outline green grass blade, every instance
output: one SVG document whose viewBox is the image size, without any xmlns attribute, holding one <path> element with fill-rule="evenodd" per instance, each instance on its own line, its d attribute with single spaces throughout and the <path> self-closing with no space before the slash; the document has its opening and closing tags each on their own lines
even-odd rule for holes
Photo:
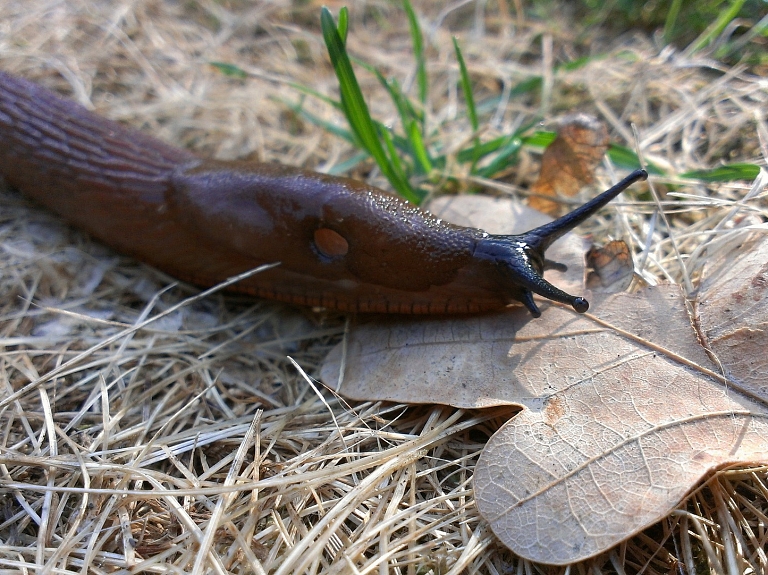
<svg viewBox="0 0 768 575">
<path fill-rule="evenodd" d="M 469 119 L 474 133 L 478 133 L 479 125 L 478 116 L 468 72 L 457 39 L 454 35 L 453 42 L 457 59 L 459 66 L 462 89 L 465 99 Z M 470 169 L 470 173 L 474 173 L 476 164 L 479 159 L 479 152 L 480 142 L 479 137 L 475 136 L 474 140 L 475 150 L 472 165 Z"/>
<path fill-rule="evenodd" d="M 536 76 L 519 83 L 510 90 L 510 99 L 524 94 L 540 91 L 543 83 L 543 80 L 541 76 Z"/>
<path fill-rule="evenodd" d="M 482 177 L 491 178 L 503 170 L 507 168 L 513 163 L 522 147 L 522 140 L 514 134 L 504 146 L 499 149 L 498 153 L 488 165 L 481 168 L 477 173 Z"/>
<path fill-rule="evenodd" d="M 433 166 L 432 161 L 427 150 L 422 137 L 420 127 L 416 121 L 412 121 L 408 129 L 408 134 L 413 154 L 422 173 L 429 174 L 432 172 Z"/>
<path fill-rule="evenodd" d="M 339 15 L 337 29 L 340 38 L 343 44 L 346 45 L 347 38 L 348 32 L 348 10 L 346 6 L 344 6 L 339 10 Z"/>
<path fill-rule="evenodd" d="M 607 153 L 612 162 L 618 167 L 625 169 L 633 170 L 641 167 L 640 161 L 635 152 L 626 147 L 610 143 Z M 538 131 L 533 134 L 522 138 L 522 144 L 529 146 L 543 148 L 547 147 L 553 142 L 557 135 L 555 132 L 547 131 Z M 648 161 L 644 167 L 652 174 L 662 175 L 665 173 L 659 167 Z"/>
<path fill-rule="evenodd" d="M 248 73 L 239 67 L 233 64 L 224 62 L 215 61 L 211 61 L 209 64 L 227 76 L 236 78 L 240 79 L 244 79 L 248 77 Z"/>
<path fill-rule="evenodd" d="M 357 146 L 358 142 L 353 133 L 348 130 L 343 129 L 332 123 L 328 122 L 313 114 L 307 111 L 299 104 L 293 103 L 283 99 L 280 99 L 281 102 L 297 114 L 304 119 L 328 132 Z"/>
<path fill-rule="evenodd" d="M 466 163 L 472 161 L 476 153 L 482 158 L 497 151 L 506 145 L 507 145 L 510 140 L 517 136 L 514 134 L 499 137 L 489 141 L 481 143 L 479 147 L 466 148 L 459 151 L 457 155 L 457 158 L 460 163 Z"/>
<path fill-rule="evenodd" d="M 362 145 L 377 161 L 384 159 L 383 152 L 377 136 L 375 128 L 344 46 L 339 35 L 332 17 L 327 8 L 323 8 L 321 14 L 322 29 L 327 48 L 339 82 L 342 109 L 345 113 L 352 129 Z"/>
<path fill-rule="evenodd" d="M 414 55 L 416 61 L 417 69 L 416 75 L 418 88 L 419 100 L 422 105 L 422 109 L 426 108 L 428 93 L 428 81 L 426 71 L 426 62 L 424 54 L 422 33 L 416 16 L 412 6 L 409 0 L 403 0 L 403 5 L 407 15 L 412 39 Z"/>
<path fill-rule="evenodd" d="M 394 77 L 388 84 L 389 89 L 396 99 L 395 103 L 398 109 L 404 129 L 413 121 L 423 124 L 424 118 L 424 114 L 415 108 L 411 101 L 403 91 L 399 83 Z"/>
<path fill-rule="evenodd" d="M 566 71 L 573 71 L 583 67 L 590 62 L 602 60 L 607 58 L 607 54 L 598 54 L 594 55 L 584 56 L 566 62 L 555 65 L 555 72 Z"/>
<path fill-rule="evenodd" d="M 719 60 L 724 60 L 741 51 L 758 36 L 768 37 L 768 13 L 744 33 L 739 36 L 737 40 L 727 42 L 725 45 L 719 47 L 715 52 L 714 57 Z M 758 54 L 755 54 L 751 57 L 746 59 L 746 61 L 753 60 L 765 62 L 768 58 L 764 51 Z M 742 54 L 738 59 L 744 59 Z"/>
<path fill-rule="evenodd" d="M 610 144 L 607 153 L 612 163 L 617 167 L 629 170 L 634 170 L 643 167 L 651 174 L 658 175 L 664 175 L 664 171 L 660 168 L 651 162 L 648 162 L 642 167 L 638 157 L 634 151 L 626 147 L 615 144 Z"/>
<path fill-rule="evenodd" d="M 557 135 L 555 132 L 547 131 L 537 131 L 533 134 L 522 138 L 523 144 L 529 146 L 545 148 L 553 142 Z"/>
<path fill-rule="evenodd" d="M 379 132 L 371 117 L 342 41 L 332 15 L 324 6 L 321 10 L 321 26 L 325 43 L 339 82 L 342 106 L 348 122 L 359 143 L 374 159 L 393 187 L 406 199 L 413 202 L 419 202 L 419 196 L 413 191 L 408 183 L 394 167 L 391 160 L 387 155 L 379 139 Z"/>
<path fill-rule="evenodd" d="M 381 136 L 384 141 L 390 157 L 391 159 L 391 168 L 399 180 L 404 182 L 408 182 L 408 177 L 405 172 L 403 165 L 398 155 L 391 135 L 389 131 L 386 127 L 382 126 L 380 132 Z M 418 198 L 416 201 L 417 202 L 422 198 Z"/>
<path fill-rule="evenodd" d="M 396 148 L 413 157 L 415 164 L 421 173 L 428 174 L 431 170 L 432 163 L 422 135 L 423 125 L 423 115 L 418 113 L 400 87 L 398 82 L 394 79 L 388 83 L 378 70 L 373 70 L 389 94 L 397 109 L 406 139 L 395 137 Z"/>
<path fill-rule="evenodd" d="M 760 171 L 760 166 L 748 163 L 734 163 L 707 170 L 699 170 L 691 171 L 681 174 L 680 177 L 699 180 L 707 182 L 726 182 L 740 180 L 754 180 L 758 175 Z"/>
<path fill-rule="evenodd" d="M 469 117 L 473 132 L 477 132 L 479 128 L 478 118 L 470 81 L 466 65 L 459 47 L 457 38 L 453 36 L 453 42 L 457 59 L 459 66 L 462 89 L 467 107 Z"/>
<path fill-rule="evenodd" d="M 343 106 L 340 102 L 322 94 L 319 92 L 309 87 L 303 86 L 299 84 L 290 82 L 292 83 L 288 83 L 289 86 L 305 94 L 316 98 L 330 105 L 339 110 L 343 111 Z"/>
<path fill-rule="evenodd" d="M 399 83 L 394 79 L 387 81 L 379 70 L 365 63 L 359 64 L 368 70 L 377 77 L 381 85 L 385 88 L 398 111 L 403 129 L 407 131 L 407 127 L 414 119 L 421 123 L 423 120 L 423 115 L 416 110 L 400 87 Z"/>
<path fill-rule="evenodd" d="M 357 165 L 371 157 L 366 151 L 361 151 L 343 162 L 334 165 L 326 172 L 331 175 L 342 175 L 347 174 L 350 170 L 354 169 Z"/>
<path fill-rule="evenodd" d="M 729 7 L 721 11 L 716 21 L 706 28 L 702 34 L 695 40 L 687 51 L 691 54 L 698 52 L 712 43 L 717 36 L 719 36 L 732 20 L 736 18 L 746 0 L 732 0 Z"/>
<path fill-rule="evenodd" d="M 395 148 L 412 157 L 415 165 L 419 172 L 426 174 L 430 172 L 432 164 L 428 151 L 425 146 L 422 134 L 424 118 L 423 113 L 416 109 L 411 101 L 402 89 L 396 79 L 387 80 L 379 70 L 367 63 L 353 60 L 358 64 L 376 76 L 382 86 L 386 90 L 398 111 L 405 138 L 393 135 Z M 385 128 L 377 123 L 380 133 Z M 412 129 L 415 124 L 418 130 Z"/>
<path fill-rule="evenodd" d="M 673 33 L 682 4 L 682 0 L 673 0 L 667 13 L 663 32 L 663 36 L 665 44 L 670 44 L 673 39 Z"/>
</svg>

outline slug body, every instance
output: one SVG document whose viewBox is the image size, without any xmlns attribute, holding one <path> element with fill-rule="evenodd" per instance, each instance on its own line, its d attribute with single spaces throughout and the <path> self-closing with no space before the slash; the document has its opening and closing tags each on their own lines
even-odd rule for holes
<svg viewBox="0 0 768 575">
<path fill-rule="evenodd" d="M 492 236 L 480 230 L 448 224 L 398 197 L 358 181 L 270 164 L 209 161 L 103 118 L 28 81 L 0 72 L 0 175 L 13 186 L 117 250 L 135 256 L 183 280 L 210 286 L 263 264 L 279 262 L 279 266 L 254 275 L 234 285 L 232 289 L 267 298 L 346 311 L 406 313 L 469 313 L 502 308 L 514 301 L 522 302 L 535 315 L 539 315 L 532 292 L 586 311 L 587 301 L 561 292 L 540 276 L 552 264 L 543 257 L 548 246 L 645 174 L 641 170 L 563 218 L 519 236 Z"/>
</svg>

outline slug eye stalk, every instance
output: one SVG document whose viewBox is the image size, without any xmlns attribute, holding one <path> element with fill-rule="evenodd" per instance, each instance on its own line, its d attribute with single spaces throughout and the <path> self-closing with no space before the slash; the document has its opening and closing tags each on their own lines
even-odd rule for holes
<svg viewBox="0 0 768 575">
<path fill-rule="evenodd" d="M 641 169 L 635 171 L 615 185 L 580 207 L 556 220 L 520 235 L 491 236 L 477 248 L 480 256 L 494 261 L 502 273 L 513 285 L 510 296 L 524 305 L 535 318 L 542 314 L 533 300 L 533 292 L 554 301 L 571 305 L 579 314 L 588 311 L 589 303 L 583 297 L 570 295 L 553 285 L 543 278 L 542 274 L 545 269 L 567 269 L 564 265 L 545 259 L 545 253 L 552 243 L 587 219 L 635 182 L 647 179 L 648 173 Z"/>
</svg>

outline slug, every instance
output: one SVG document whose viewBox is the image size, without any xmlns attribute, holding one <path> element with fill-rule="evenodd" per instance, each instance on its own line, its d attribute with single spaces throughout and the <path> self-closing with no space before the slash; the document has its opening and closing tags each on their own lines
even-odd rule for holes
<svg viewBox="0 0 768 575">
<path fill-rule="evenodd" d="M 586 299 L 567 294 L 541 277 L 545 268 L 565 268 L 543 257 L 551 243 L 596 212 L 635 181 L 647 178 L 646 171 L 637 170 L 615 186 L 560 219 L 520 235 L 491 235 L 479 229 L 451 225 L 394 195 L 361 182 L 273 164 L 207 160 L 106 119 L 27 80 L 0 71 L 0 174 L 9 184 L 113 248 L 147 262 L 183 280 L 207 287 L 266 263 L 280 262 L 279 266 L 254 275 L 233 286 L 236 291 L 296 304 L 354 312 L 425 314 L 475 313 L 503 308 L 519 301 L 537 318 L 540 314 L 532 293 L 569 305 L 582 314 L 589 308 Z"/>
</svg>

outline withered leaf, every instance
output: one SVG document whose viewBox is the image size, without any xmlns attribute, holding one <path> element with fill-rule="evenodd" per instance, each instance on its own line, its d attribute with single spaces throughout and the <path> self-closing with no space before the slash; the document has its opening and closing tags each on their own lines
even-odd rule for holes
<svg viewBox="0 0 768 575">
<path fill-rule="evenodd" d="M 587 287 L 591 289 L 598 289 L 603 292 L 614 293 L 626 291 L 629 287 L 633 278 L 634 266 L 628 245 L 622 240 L 614 240 L 602 247 L 592 246 L 586 254 L 587 265 L 591 270 L 587 277 Z"/>
<path fill-rule="evenodd" d="M 725 255 L 710 263 L 705 271 L 706 277 L 701 287 L 695 310 L 704 343 L 712 352 L 728 375 L 742 386 L 762 398 L 768 396 L 768 358 L 766 354 L 768 338 L 768 242 L 763 235 L 743 243 L 738 250 L 742 255 L 735 260 L 731 255 Z"/>
<path fill-rule="evenodd" d="M 594 180 L 594 171 L 608 148 L 609 141 L 606 126 L 595 118 L 586 114 L 576 114 L 564 117 L 560 122 L 556 139 L 548 146 L 543 155 L 539 177 L 530 190 L 539 195 L 554 197 L 562 196 L 571 197 L 577 194 L 581 188 Z M 560 210 L 559 204 L 546 198 L 533 196 L 529 202 L 529 206 L 542 212 L 556 216 Z"/>
<path fill-rule="evenodd" d="M 764 352 L 768 344 L 766 316 L 768 241 L 744 245 L 744 259 L 719 266 L 720 274 L 705 280 L 695 322 L 679 287 L 662 285 L 635 293 L 593 297 L 590 312 L 583 316 L 551 303 L 535 321 L 522 310 L 462 319 L 387 319 L 354 328 L 349 336 L 341 394 L 357 399 L 449 404 L 461 407 L 516 405 L 523 409 L 490 439 L 477 464 L 474 480 L 478 508 L 503 543 L 519 555 L 548 564 L 568 564 L 600 553 L 667 515 L 708 472 L 731 463 L 768 463 L 768 398 Z M 321 371 L 325 383 L 337 382 L 341 353 L 331 355 Z"/>
<path fill-rule="evenodd" d="M 504 543 L 521 555 L 544 563 L 566 564 L 598 554 L 665 516 L 709 472 L 726 464 L 740 462 L 768 462 L 768 411 L 764 402 L 753 401 L 719 375 L 718 366 L 706 357 L 688 317 L 678 312 L 685 309 L 685 299 L 675 288 L 649 288 L 640 294 L 611 296 L 587 322 L 604 328 L 603 333 L 564 339 L 552 351 L 560 357 L 561 378 L 570 384 L 543 398 L 543 405 L 524 410 L 493 436 L 481 455 L 474 477 L 478 509 Z M 587 364 L 592 373 L 581 378 Z"/>
</svg>

